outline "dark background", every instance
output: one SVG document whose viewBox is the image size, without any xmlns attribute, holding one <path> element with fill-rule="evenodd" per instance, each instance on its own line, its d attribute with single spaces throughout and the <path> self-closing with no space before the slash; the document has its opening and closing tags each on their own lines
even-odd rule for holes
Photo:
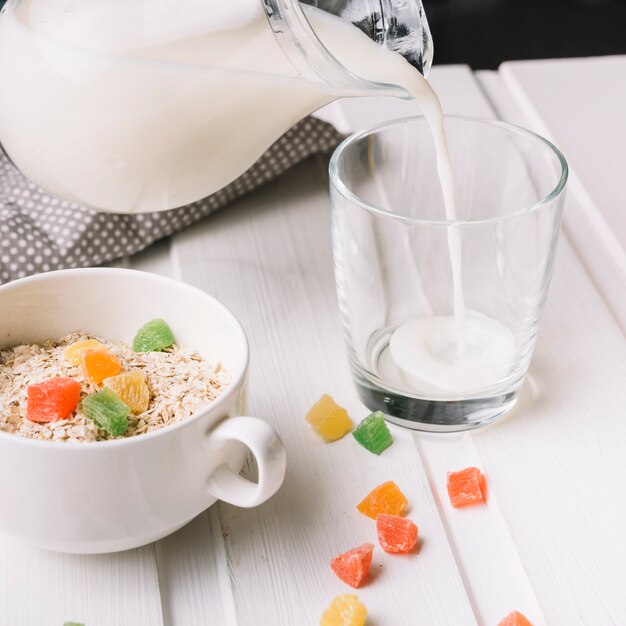
<svg viewBox="0 0 626 626">
<path fill-rule="evenodd" d="M 626 0 L 422 0 L 432 32 L 434 44 L 434 60 L 435 64 L 466 63 L 476 69 L 495 69 L 502 62 L 508 60 L 586 56 L 612 54 L 626 54 Z"/>
<path fill-rule="evenodd" d="M 435 64 L 466 63 L 476 69 L 495 69 L 502 62 L 508 60 L 586 56 L 610 54 L 626 54 L 626 0 L 423 0 L 435 43 Z M 5 1 L 0 0 L 0 8 Z"/>
</svg>

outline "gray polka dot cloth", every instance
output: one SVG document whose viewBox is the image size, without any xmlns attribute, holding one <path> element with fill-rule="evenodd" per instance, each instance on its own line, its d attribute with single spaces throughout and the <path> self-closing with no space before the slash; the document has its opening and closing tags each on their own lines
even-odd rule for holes
<svg viewBox="0 0 626 626">
<path fill-rule="evenodd" d="M 300 122 L 275 143 L 254 165 L 236 180 L 215 194 L 188 206 L 168 211 L 134 215 L 123 215 L 95 212 L 51 196 L 26 178 L 0 153 L 0 284 L 25 276 L 57 269 L 98 265 L 126 255 L 136 253 L 155 241 L 179 231 L 239 197 L 276 177 L 297 163 L 317 153 L 326 153 L 333 149 L 342 138 L 330 124 L 311 117 Z"/>
</svg>

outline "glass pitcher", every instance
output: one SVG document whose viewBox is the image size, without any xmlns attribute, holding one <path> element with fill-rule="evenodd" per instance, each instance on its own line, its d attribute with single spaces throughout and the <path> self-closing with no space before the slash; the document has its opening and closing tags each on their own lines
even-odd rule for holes
<svg viewBox="0 0 626 626">
<path fill-rule="evenodd" d="M 227 185 L 254 163 L 275 140 L 301 118 L 338 97 L 369 95 L 409 96 L 403 88 L 387 82 L 386 68 L 392 63 L 410 64 L 426 75 L 432 60 L 431 37 L 420 0 L 253 0 L 8 0 L 0 14 L 0 143 L 8 156 L 28 177 L 53 194 L 100 211 L 131 213 L 171 209 L 199 200 Z"/>
</svg>

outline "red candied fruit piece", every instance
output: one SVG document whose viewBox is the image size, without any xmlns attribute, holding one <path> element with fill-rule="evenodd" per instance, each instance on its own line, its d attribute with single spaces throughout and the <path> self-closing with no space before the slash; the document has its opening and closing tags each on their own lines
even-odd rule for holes
<svg viewBox="0 0 626 626">
<path fill-rule="evenodd" d="M 57 377 L 38 384 L 30 385 L 27 389 L 27 419 L 33 422 L 44 423 L 66 419 L 76 408 L 80 399 L 81 388 L 78 382 L 72 379 Z"/>
<path fill-rule="evenodd" d="M 334 573 L 345 583 L 354 588 L 359 588 L 369 572 L 372 560 L 373 551 L 374 545 L 366 543 L 358 547 L 339 555 L 331 560 L 330 566 Z"/>
<path fill-rule="evenodd" d="M 380 545 L 387 553 L 408 553 L 414 550 L 417 544 L 418 536 L 418 528 L 411 520 L 395 515 L 379 514 L 376 519 L 376 528 Z"/>
<path fill-rule="evenodd" d="M 513 611 L 502 620 L 499 622 L 498 626 L 532 626 L 531 622 L 523 615 L 517 611 Z"/>
<path fill-rule="evenodd" d="M 447 488 L 450 500 L 453 507 L 457 508 L 479 504 L 485 502 L 482 483 L 484 479 L 479 469 L 475 467 L 470 467 L 457 472 L 449 472 L 447 479 Z"/>
</svg>

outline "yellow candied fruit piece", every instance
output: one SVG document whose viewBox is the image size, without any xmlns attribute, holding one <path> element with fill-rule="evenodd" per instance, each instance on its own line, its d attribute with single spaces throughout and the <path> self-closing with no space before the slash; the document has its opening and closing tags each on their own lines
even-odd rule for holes
<svg viewBox="0 0 626 626">
<path fill-rule="evenodd" d="M 138 370 L 131 370 L 131 371 L 108 378 L 103 381 L 104 386 L 109 388 L 119 396 L 122 401 L 126 403 L 134 414 L 141 414 L 149 408 L 150 392 L 146 380 L 145 372 Z"/>
<path fill-rule="evenodd" d="M 317 433 L 327 442 L 333 442 L 343 437 L 352 430 L 353 424 L 346 410 L 339 406 L 335 402 L 329 395 L 325 394 L 311 408 L 306 415 L 306 420 Z"/>
<path fill-rule="evenodd" d="M 69 361 L 72 365 L 77 366 L 81 365 L 82 360 L 81 357 L 82 353 L 86 350 L 106 350 L 106 347 L 97 340 L 83 340 L 71 344 L 64 349 L 63 354 L 64 358 Z"/>
<path fill-rule="evenodd" d="M 364 626 L 366 621 L 367 612 L 366 608 L 360 601 L 357 595 L 353 594 L 343 594 L 334 598 L 332 602 L 322 616 L 320 626 Z"/>
</svg>

